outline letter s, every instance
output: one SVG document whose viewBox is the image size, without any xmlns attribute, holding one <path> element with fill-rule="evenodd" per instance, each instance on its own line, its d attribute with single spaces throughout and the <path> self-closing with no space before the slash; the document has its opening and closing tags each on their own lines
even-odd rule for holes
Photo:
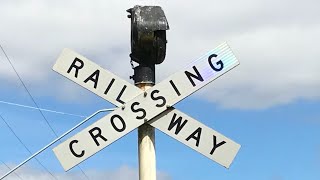
<svg viewBox="0 0 320 180">
<path fill-rule="evenodd" d="M 163 107 L 166 103 L 166 99 L 162 96 L 156 96 L 154 95 L 160 92 L 159 90 L 153 90 L 151 93 L 151 99 L 155 101 L 158 100 L 162 100 L 162 103 L 160 104 L 156 104 L 156 107 Z"/>
</svg>

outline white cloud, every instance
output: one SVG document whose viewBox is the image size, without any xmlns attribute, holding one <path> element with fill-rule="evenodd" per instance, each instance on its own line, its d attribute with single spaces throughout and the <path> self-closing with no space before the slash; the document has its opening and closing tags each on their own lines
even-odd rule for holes
<svg viewBox="0 0 320 180">
<path fill-rule="evenodd" d="M 96 179 L 119 180 L 138 180 L 138 169 L 127 166 L 122 166 L 118 168 L 113 170 L 106 170 L 102 171 L 91 170 L 85 171 L 86 175 L 91 179 L 95 180 Z M 20 180 L 19 176 L 24 180 L 48 179 L 52 179 L 52 176 L 44 171 L 30 167 L 23 167 L 19 169 L 18 169 L 14 175 L 14 173 L 5 178 L 7 180 Z M 74 172 L 62 173 L 53 173 L 56 179 L 63 180 L 86 179 L 82 173 L 73 171 Z M 157 175 L 157 179 L 160 180 L 171 180 L 171 177 L 167 174 L 163 172 L 159 171 L 158 171 Z M 7 172 L 8 168 L 3 165 L 0 165 L 0 173 L 3 174 Z"/>
<path fill-rule="evenodd" d="M 0 20 L 2 24 L 0 31 L 1 43 L 4 47 L 24 79 L 35 89 L 42 89 L 42 94 L 57 96 L 61 99 L 74 100 L 70 94 L 75 97 L 82 92 L 81 88 L 77 88 L 66 79 L 58 77 L 51 69 L 52 65 L 62 49 L 66 47 L 73 49 L 118 75 L 129 80 L 128 76 L 132 74 L 130 67 L 128 55 L 130 50 L 130 23 L 126 16 L 126 9 L 136 4 L 160 4 L 165 11 L 171 28 L 168 33 L 168 45 L 167 58 L 163 64 L 157 67 L 158 82 L 183 67 L 187 62 L 192 60 L 224 41 L 228 41 L 240 61 L 241 65 L 201 91 L 196 97 L 211 101 L 222 107 L 248 109 L 265 108 L 288 103 L 301 99 L 306 100 L 318 100 L 320 96 L 320 60 L 320 54 L 317 49 L 320 45 L 320 23 L 318 7 L 320 2 L 315 0 L 295 1 L 284 0 L 280 2 L 275 0 L 215 1 L 172 1 L 159 0 L 149 1 L 98 1 L 94 3 L 88 0 L 68 1 L 0 1 Z M 7 64 L 0 65 L 0 80 L 11 79 L 16 81 L 13 73 Z M 1 54 L 1 61 L 5 60 Z"/>
<path fill-rule="evenodd" d="M 286 104 L 296 100 L 305 99 L 312 100 L 320 98 L 320 79 L 319 72 L 320 64 L 318 61 L 320 55 L 315 48 L 309 46 L 314 43 L 310 39 L 314 41 L 319 41 L 320 37 L 317 37 L 320 31 L 320 25 L 319 28 L 305 29 L 294 29 L 290 30 L 286 29 L 277 29 L 271 28 L 251 34 L 245 34 L 238 37 L 232 43 L 237 50 L 243 49 L 243 43 L 246 42 L 246 50 L 238 51 L 237 55 L 240 60 L 241 64 L 233 74 L 218 81 L 213 87 L 214 93 L 209 88 L 204 90 L 203 95 L 213 101 L 219 102 L 222 107 L 245 108 L 262 108 L 282 104 Z M 302 35 L 300 31 L 306 31 Z M 281 54 L 276 52 L 281 50 Z M 295 43 L 297 40 L 299 44 Z"/>
</svg>

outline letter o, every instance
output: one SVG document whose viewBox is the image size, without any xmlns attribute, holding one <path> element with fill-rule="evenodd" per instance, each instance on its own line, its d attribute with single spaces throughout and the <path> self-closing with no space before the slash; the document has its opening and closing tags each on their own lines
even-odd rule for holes
<svg viewBox="0 0 320 180">
<path fill-rule="evenodd" d="M 120 115 L 114 114 L 116 115 L 114 115 L 110 118 L 111 122 L 111 124 L 116 131 L 118 132 L 122 132 L 126 129 L 126 125 L 124 120 L 123 119 Z M 122 127 L 120 128 L 117 127 L 114 121 L 115 119 L 115 118 L 119 120 L 120 120 L 121 124 L 122 122 Z"/>
</svg>

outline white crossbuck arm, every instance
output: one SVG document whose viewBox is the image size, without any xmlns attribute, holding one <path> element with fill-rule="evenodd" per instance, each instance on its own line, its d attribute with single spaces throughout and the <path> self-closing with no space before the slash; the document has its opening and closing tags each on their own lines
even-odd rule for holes
<svg viewBox="0 0 320 180">
<path fill-rule="evenodd" d="M 237 60 L 226 43 L 224 43 L 200 58 L 185 69 L 174 74 L 165 80 L 144 92 L 143 91 L 99 66 L 86 58 L 70 50 L 66 49 L 61 54 L 53 68 L 57 72 L 94 93 L 119 107 L 117 110 L 107 115 L 59 145 L 54 150 L 55 153 L 65 170 L 68 170 L 123 136 L 148 121 L 148 123 L 165 133 L 220 164 L 228 168 L 241 146 L 217 132 L 207 127 L 199 122 L 171 107 L 175 104 L 239 64 Z"/>
</svg>

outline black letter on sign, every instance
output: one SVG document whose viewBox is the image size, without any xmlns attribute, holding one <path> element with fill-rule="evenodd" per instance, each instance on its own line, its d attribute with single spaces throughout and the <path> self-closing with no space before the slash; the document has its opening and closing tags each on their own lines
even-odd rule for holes
<svg viewBox="0 0 320 180">
<path fill-rule="evenodd" d="M 99 142 L 97 140 L 98 136 L 99 137 L 105 141 L 107 141 L 107 139 L 103 136 L 101 134 L 101 129 L 99 127 L 96 127 L 92 128 L 90 131 L 89 129 L 89 134 L 90 134 L 92 138 L 95 142 L 97 146 L 100 146 Z M 98 132 L 98 133 L 94 135 L 93 132 L 93 131 L 97 130 Z"/>
<path fill-rule="evenodd" d="M 188 137 L 185 139 L 188 141 L 192 138 L 196 140 L 196 145 L 198 148 L 199 144 L 202 130 L 203 129 L 199 127 L 197 130 L 196 130 Z"/>
<path fill-rule="evenodd" d="M 84 156 L 85 152 L 83 149 L 80 154 L 75 153 L 75 151 L 73 149 L 73 145 L 74 143 L 78 143 L 78 140 L 72 140 L 69 144 L 69 148 L 71 152 L 75 157 L 79 158 L 83 156 Z"/>
<path fill-rule="evenodd" d="M 185 71 L 185 73 L 187 76 L 189 80 L 193 86 L 197 86 L 196 85 L 191 77 L 192 77 L 202 82 L 203 81 L 204 81 L 202 77 L 195 66 L 193 66 L 193 68 L 197 75 L 195 75 L 187 71 Z"/>
<path fill-rule="evenodd" d="M 98 87 L 97 86 L 98 81 L 99 77 L 99 75 L 100 71 L 98 70 L 97 70 L 89 76 L 85 81 L 84 79 L 84 83 L 86 83 L 90 80 L 94 82 L 94 88 Z"/>
<path fill-rule="evenodd" d="M 145 109 L 141 108 L 136 109 L 134 108 L 136 105 L 140 105 L 140 103 L 138 102 L 134 102 L 131 106 L 132 113 L 133 112 L 138 113 L 136 112 L 140 112 L 144 113 L 140 116 L 137 116 L 136 119 L 144 119 L 146 117 L 146 113 Z"/>
<path fill-rule="evenodd" d="M 188 120 L 183 121 L 182 125 L 181 122 L 182 118 L 181 116 L 176 120 L 175 121 L 176 117 L 176 113 L 174 113 L 174 114 L 168 128 L 169 131 L 175 126 L 177 125 L 175 132 L 176 135 L 180 132 L 183 127 L 184 127 Z"/>
<path fill-rule="evenodd" d="M 209 56 L 208 60 L 210 65 L 213 70 L 217 71 L 217 72 L 222 70 L 224 67 L 224 65 L 222 61 L 220 59 L 217 63 L 216 61 L 216 64 L 221 66 L 219 68 L 216 68 L 212 63 L 211 59 L 217 57 L 217 55 L 215 54 L 213 54 Z"/>
<path fill-rule="evenodd" d="M 213 147 L 210 153 L 210 155 L 212 155 L 216 149 L 217 148 L 221 146 L 227 142 L 223 141 L 217 144 L 216 140 L 216 136 L 214 134 L 213 136 Z"/>
<path fill-rule="evenodd" d="M 123 119 L 120 115 L 115 114 L 115 116 L 114 114 L 111 118 L 111 123 L 113 127 L 117 132 L 121 132 L 125 130 L 126 129 L 126 125 Z M 114 118 L 115 118 L 119 119 L 122 124 L 122 128 L 118 128 L 115 124 L 114 122 Z"/>
<path fill-rule="evenodd" d="M 81 60 L 77 58 L 75 58 L 73 62 L 69 68 L 67 72 L 67 73 L 71 73 L 70 72 L 72 69 L 73 68 L 77 69 L 75 71 L 75 77 L 77 78 L 78 77 L 78 73 L 79 69 L 82 69 L 84 65 L 84 62 Z M 78 67 L 76 64 L 78 61 L 80 64 Z"/>
<path fill-rule="evenodd" d="M 173 82 L 171 79 L 170 81 L 169 81 L 171 85 L 179 97 L 181 94 L 174 83 Z"/>
<path fill-rule="evenodd" d="M 122 104 L 124 104 L 124 102 L 120 99 L 127 86 L 125 85 L 124 85 L 121 91 L 116 99 L 116 100 Z"/>
<path fill-rule="evenodd" d="M 151 93 L 151 99 L 155 101 L 158 100 L 162 100 L 162 103 L 160 104 L 156 104 L 156 107 L 163 107 L 166 103 L 166 99 L 162 96 L 156 96 L 156 97 L 153 95 L 159 93 L 159 90 L 153 90 Z"/>
<path fill-rule="evenodd" d="M 107 94 L 109 91 L 115 80 L 113 77 L 109 84 L 104 93 L 105 94 Z"/>
</svg>

